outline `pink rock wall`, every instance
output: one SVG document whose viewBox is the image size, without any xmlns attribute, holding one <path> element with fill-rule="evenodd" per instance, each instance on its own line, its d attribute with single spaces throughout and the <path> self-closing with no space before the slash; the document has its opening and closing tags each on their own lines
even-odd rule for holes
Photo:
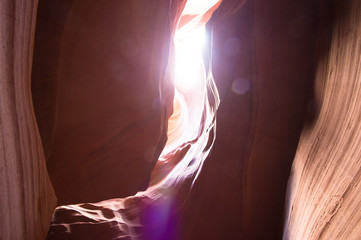
<svg viewBox="0 0 361 240">
<path fill-rule="evenodd" d="M 47 173 L 44 156 L 36 122 L 31 98 L 30 85 L 35 21 L 36 17 L 37 1 L 6 1 L 0 1 L 0 47 L 1 51 L 0 58 L 0 239 L 44 239 L 47 233 L 51 216 L 56 204 L 56 199 L 53 188 Z"/>
</svg>

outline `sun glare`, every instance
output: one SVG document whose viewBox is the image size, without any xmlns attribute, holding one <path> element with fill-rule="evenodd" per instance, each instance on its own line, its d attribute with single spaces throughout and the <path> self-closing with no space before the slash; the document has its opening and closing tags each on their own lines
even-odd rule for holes
<svg viewBox="0 0 361 240">
<path fill-rule="evenodd" d="M 176 48 L 175 57 L 175 85 L 178 90 L 182 92 L 186 92 L 200 83 L 203 78 L 204 80 L 204 71 L 202 55 L 202 51 L 204 46 L 205 38 L 205 27 L 197 25 L 195 26 L 188 26 L 186 25 L 177 31 L 174 38 Z"/>
<path fill-rule="evenodd" d="M 175 96 L 173 110 L 173 114 L 168 122 L 168 140 L 156 166 L 154 173 L 159 174 L 158 167 L 164 162 L 175 166 L 169 174 L 165 172 L 166 177 L 163 182 L 166 186 L 189 176 L 195 173 L 195 180 L 209 151 L 206 145 L 210 142 L 213 143 L 215 136 L 215 112 L 219 103 L 218 93 L 210 69 L 205 69 L 203 55 L 205 54 L 204 49 L 207 38 L 206 29 L 206 24 L 210 18 L 213 12 L 220 4 L 220 0 L 188 0 L 180 18 L 179 23 L 174 35 L 174 74 Z M 177 154 L 187 148 L 190 149 L 180 159 Z"/>
</svg>

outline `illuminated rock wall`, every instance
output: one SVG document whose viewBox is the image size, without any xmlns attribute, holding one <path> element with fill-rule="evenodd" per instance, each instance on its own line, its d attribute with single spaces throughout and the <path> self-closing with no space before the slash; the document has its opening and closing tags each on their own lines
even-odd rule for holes
<svg viewBox="0 0 361 240">
<path fill-rule="evenodd" d="M 0 239 L 44 239 L 47 233 L 50 219 L 56 203 L 55 195 L 47 173 L 44 156 L 36 122 L 31 98 L 30 85 L 35 21 L 36 17 L 37 1 L 20 1 L 6 0 L 0 2 L 0 126 Z"/>
<path fill-rule="evenodd" d="M 334 25 L 332 29 L 331 45 L 327 54 L 319 61 L 315 83 L 315 94 L 314 103 L 318 109 L 317 117 L 311 125 L 303 129 L 293 166 L 288 191 L 288 204 L 287 208 L 288 214 L 285 222 L 284 239 L 360 239 L 361 233 L 361 128 L 361 22 L 361 4 L 359 0 L 344 2 L 339 2 L 334 6 L 337 13 Z"/>
</svg>

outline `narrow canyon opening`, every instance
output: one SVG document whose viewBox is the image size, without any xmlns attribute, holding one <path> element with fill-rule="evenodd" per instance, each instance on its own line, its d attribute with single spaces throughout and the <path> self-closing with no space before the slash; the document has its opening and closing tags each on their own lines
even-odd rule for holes
<svg viewBox="0 0 361 240">
<path fill-rule="evenodd" d="M 148 239 L 152 240 L 287 239 L 358 239 L 361 234 L 361 150 L 360 146 L 361 136 L 361 2 L 357 0 L 271 0 L 121 0 L 28 0 L 1 0 L 0 5 L 0 239 Z M 199 50 L 203 43 L 206 51 Z"/>
<path fill-rule="evenodd" d="M 122 198 L 105 199 L 99 202 L 76 202 L 73 198 L 74 204 L 62 205 L 55 209 L 47 239 L 54 239 L 67 237 L 72 239 L 91 237 L 78 225 L 104 225 L 108 228 L 116 224 L 116 228 L 111 232 L 116 238 L 143 239 L 176 239 L 178 228 L 177 224 L 170 227 L 169 222 L 177 221 L 178 213 L 187 200 L 192 186 L 200 173 L 204 162 L 211 150 L 215 139 L 216 111 L 219 105 L 218 91 L 212 73 L 211 40 L 210 31 L 206 32 L 206 24 L 222 1 L 216 0 L 199 1 L 189 0 L 178 4 L 179 9 L 174 17 L 175 25 L 174 31 L 170 28 L 169 50 L 158 57 L 169 60 L 164 65 L 164 79 L 160 79 L 159 88 L 163 88 L 162 82 L 168 81 L 173 99 L 165 98 L 160 94 L 151 104 L 153 112 L 160 114 L 168 113 L 169 119 L 163 115 L 160 122 L 168 122 L 163 126 L 167 136 L 164 146 L 164 138 L 160 138 L 160 142 L 156 143 L 157 147 L 152 146 L 145 149 L 140 147 L 134 151 L 144 152 L 144 160 L 149 161 L 154 167 L 151 171 L 149 183 L 144 190 Z M 139 47 L 134 39 L 127 39 L 125 43 L 126 51 L 121 51 L 122 55 L 134 57 L 137 53 Z M 52 152 L 48 158 L 58 158 Z M 101 233 L 96 236 L 102 239 L 106 237 Z M 172 106 L 165 104 L 167 100 L 172 102 Z M 57 172 L 58 168 L 54 168 L 49 172 Z M 134 177 L 130 175 L 127 180 L 131 181 Z M 153 44 L 164 44 L 160 41 Z M 161 61 L 156 57 L 153 61 Z M 108 185 L 102 185 L 106 189 Z"/>
</svg>

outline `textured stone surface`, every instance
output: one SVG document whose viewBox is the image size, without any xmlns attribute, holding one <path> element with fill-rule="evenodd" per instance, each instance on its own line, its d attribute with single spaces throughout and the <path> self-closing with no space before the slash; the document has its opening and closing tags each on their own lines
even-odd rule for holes
<svg viewBox="0 0 361 240">
<path fill-rule="evenodd" d="M 30 80 L 37 1 L 23 1 L 5 0 L 0 2 L 0 126 L 0 239 L 44 239 L 46 235 L 51 216 L 56 204 L 56 198 L 46 170 L 45 161 L 34 113 L 30 91 Z"/>
<path fill-rule="evenodd" d="M 184 188 L 160 189 L 153 199 L 145 195 L 57 208 L 48 237 L 52 239 L 102 239 L 145 236 L 150 239 L 276 239 L 291 239 L 358 239 L 361 234 L 360 190 L 360 80 L 361 4 L 358 0 L 340 1 L 268 1 L 250 0 L 240 9 L 235 8 L 236 1 L 224 0 L 210 26 L 213 30 L 213 68 L 221 99 L 217 117 L 217 139 L 191 192 L 187 181 Z M 131 195 L 146 186 L 157 156 L 164 143 L 167 119 L 171 112 L 173 90 L 168 78 L 163 76 L 167 68 L 172 28 L 183 1 L 176 1 L 169 9 L 169 1 L 102 1 L 45 1 L 40 1 L 35 47 L 32 90 L 36 114 L 50 174 L 61 203 L 92 202 Z M 45 162 L 31 103 L 29 84 L 36 2 L 2 1 L 0 5 L 1 47 L 0 64 L 0 140 L 1 168 L 0 231 L 4 239 L 43 239 L 56 200 L 45 169 Z M 158 195 L 167 196 L 159 201 Z M 290 171 L 291 176 L 286 194 Z"/>
<path fill-rule="evenodd" d="M 315 83 L 315 103 L 319 109 L 318 117 L 311 126 L 303 129 L 293 166 L 288 191 L 288 216 L 285 223 L 284 239 L 360 239 L 361 233 L 361 132 L 361 26 L 361 2 L 357 0 L 335 6 L 340 10 L 336 17 L 336 22 L 332 29 L 332 33 L 330 50 L 319 63 Z"/>
</svg>

